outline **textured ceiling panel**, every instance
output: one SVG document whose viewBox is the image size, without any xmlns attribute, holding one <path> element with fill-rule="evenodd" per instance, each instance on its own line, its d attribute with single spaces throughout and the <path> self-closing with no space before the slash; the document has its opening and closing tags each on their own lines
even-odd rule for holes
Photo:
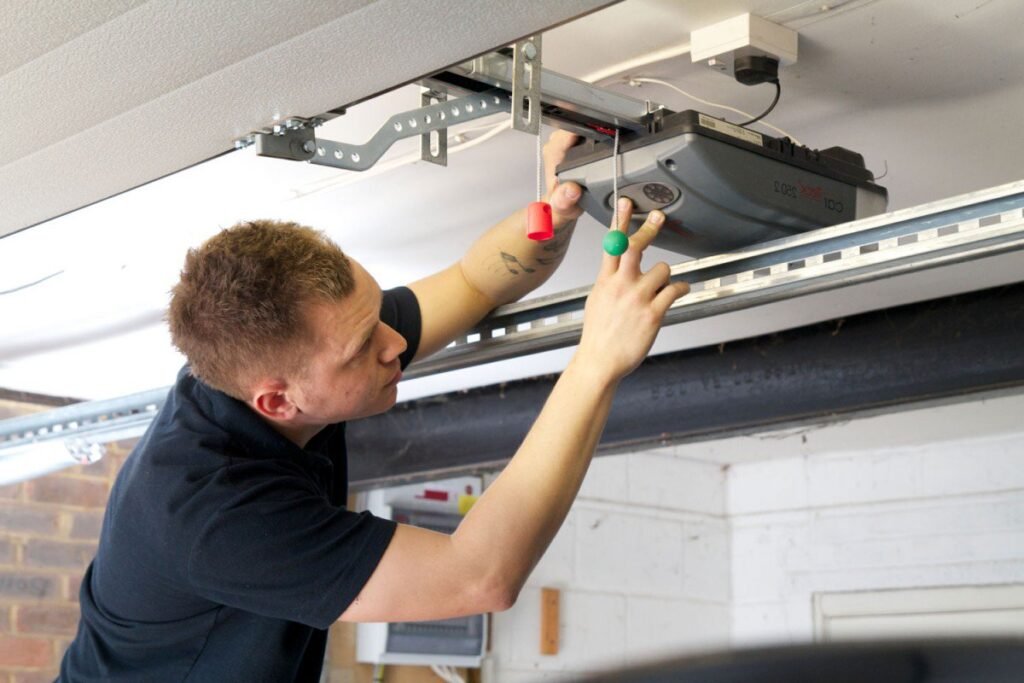
<svg viewBox="0 0 1024 683">
<path fill-rule="evenodd" d="M 26 63 L 109 21 L 135 7 L 144 4 L 145 0 L 104 0 L 100 2 L 83 2 L 79 0 L 50 0 L 43 2 L 36 0 L 4 0 L 0 5 L 0 25 L 3 29 L 3 40 L 0 44 L 0 74 L 5 74 Z"/>
<path fill-rule="evenodd" d="M 33 134 L 7 140 L 0 150 L 0 167 L 37 149 L 56 143 L 138 107 L 246 60 L 255 59 L 263 52 L 370 4 L 372 0 L 349 0 L 345 2 L 316 3 L 305 12 L 295 12 L 286 4 L 253 4 L 251 11 L 240 15 L 236 3 L 218 2 L 202 4 L 187 13 L 168 3 L 150 2 L 54 49 L 0 79 L 0 92 L 14 92 L 14 96 L 0 101 L 0 120 L 8 122 L 13 130 L 34 130 Z M 44 126 L 38 128 L 40 104 L 46 113 Z"/>
<path fill-rule="evenodd" d="M 413 3 L 391 0 L 324 3 L 316 1 L 187 3 L 153 0 L 116 16 L 85 15 L 49 36 L 52 49 L 0 77 L 0 117 L 17 135 L 6 139 L 0 151 L 0 236 L 189 166 L 231 148 L 231 139 L 268 124 L 276 116 L 311 116 L 364 98 L 607 4 L 607 0 L 434 1 Z M 70 39 L 73 26 L 93 27 Z"/>
</svg>

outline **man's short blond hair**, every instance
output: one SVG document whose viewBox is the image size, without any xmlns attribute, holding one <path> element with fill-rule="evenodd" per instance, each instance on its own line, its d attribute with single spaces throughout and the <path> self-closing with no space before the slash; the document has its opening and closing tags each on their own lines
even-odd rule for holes
<svg viewBox="0 0 1024 683">
<path fill-rule="evenodd" d="M 223 231 L 188 252 L 178 285 L 172 288 L 168 319 L 173 344 L 188 358 L 192 374 L 213 387 L 244 401 L 254 382 L 263 376 L 298 371 L 309 342 L 309 327 L 305 312 L 311 302 L 341 300 L 352 292 L 355 286 L 351 263 L 339 247 L 319 231 L 295 223 L 266 220 L 243 222 Z"/>
</svg>

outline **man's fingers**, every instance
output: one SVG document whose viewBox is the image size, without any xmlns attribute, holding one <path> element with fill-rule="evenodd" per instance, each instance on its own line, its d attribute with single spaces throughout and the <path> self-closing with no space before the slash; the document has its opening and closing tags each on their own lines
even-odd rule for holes
<svg viewBox="0 0 1024 683">
<path fill-rule="evenodd" d="M 642 225 L 629 239 L 629 249 L 624 256 L 623 264 L 633 269 L 637 274 L 640 270 L 640 264 L 643 252 L 656 237 L 661 226 L 664 222 L 664 213 L 652 211 Z"/>
<path fill-rule="evenodd" d="M 648 296 L 653 298 L 661 290 L 669 284 L 671 269 L 665 262 L 659 262 L 641 276 L 640 283 L 643 290 Z"/>
<path fill-rule="evenodd" d="M 655 238 L 664 222 L 665 217 L 663 213 L 659 211 L 651 211 L 645 221 L 641 226 L 630 238 L 630 246 L 642 252 L 648 247 Z"/>
<path fill-rule="evenodd" d="M 557 186 L 557 180 L 555 173 L 556 167 L 563 161 L 567 152 L 576 142 L 579 136 L 564 130 L 556 130 L 550 136 L 543 149 L 543 155 L 545 167 L 546 186 L 549 193 Z"/>
<path fill-rule="evenodd" d="M 629 224 L 632 214 L 632 201 L 624 197 L 618 200 L 617 209 L 615 213 L 615 225 L 611 226 L 610 231 L 618 231 L 623 233 L 627 233 Z M 601 275 L 608 276 L 617 271 L 620 260 L 620 256 L 614 256 L 610 254 L 605 250 L 602 262 Z"/>
<path fill-rule="evenodd" d="M 690 290 L 688 282 L 674 282 L 669 284 L 656 295 L 652 303 L 655 311 L 658 315 L 663 316 L 675 301 L 687 294 Z"/>
<path fill-rule="evenodd" d="M 566 222 L 578 218 L 582 212 L 582 208 L 577 205 L 582 193 L 582 188 L 574 182 L 566 182 L 557 186 L 546 198 L 553 210 L 553 220 L 555 227 L 559 227 Z"/>
</svg>

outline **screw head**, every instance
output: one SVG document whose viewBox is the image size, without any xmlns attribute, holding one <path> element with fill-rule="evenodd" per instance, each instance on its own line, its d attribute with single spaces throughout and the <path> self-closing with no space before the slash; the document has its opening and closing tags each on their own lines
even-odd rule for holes
<svg viewBox="0 0 1024 683">
<path fill-rule="evenodd" d="M 528 60 L 532 60 L 536 58 L 537 54 L 536 46 L 532 43 L 526 43 L 523 47 L 523 53 Z"/>
<path fill-rule="evenodd" d="M 302 150 L 307 153 L 312 153 L 316 151 L 316 144 L 313 140 L 308 140 L 303 143 Z"/>
</svg>

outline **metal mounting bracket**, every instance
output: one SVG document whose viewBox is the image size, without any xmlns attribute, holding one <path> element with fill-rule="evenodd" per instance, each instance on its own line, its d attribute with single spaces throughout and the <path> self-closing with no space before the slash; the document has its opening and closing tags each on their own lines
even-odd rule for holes
<svg viewBox="0 0 1024 683">
<path fill-rule="evenodd" d="M 447 127 L 425 132 L 421 135 L 421 160 L 447 167 Z M 447 93 L 424 88 L 421 94 L 421 107 L 427 107 L 437 104 L 441 104 L 447 102 Z"/>
<path fill-rule="evenodd" d="M 258 132 L 253 134 L 257 155 L 291 160 L 308 161 L 314 164 L 349 170 L 363 171 L 372 167 L 397 140 L 414 136 L 427 136 L 430 132 L 445 130 L 449 125 L 478 119 L 498 113 L 511 111 L 511 103 L 508 93 L 500 89 L 494 89 L 453 100 L 446 101 L 393 115 L 367 143 L 357 145 L 316 138 L 312 122 L 302 119 L 287 119 L 292 125 L 277 124 L 272 132 Z"/>
<path fill-rule="evenodd" d="M 541 34 L 536 34 L 516 43 L 514 47 L 512 91 L 512 128 L 534 135 L 540 135 L 541 109 Z"/>
</svg>

